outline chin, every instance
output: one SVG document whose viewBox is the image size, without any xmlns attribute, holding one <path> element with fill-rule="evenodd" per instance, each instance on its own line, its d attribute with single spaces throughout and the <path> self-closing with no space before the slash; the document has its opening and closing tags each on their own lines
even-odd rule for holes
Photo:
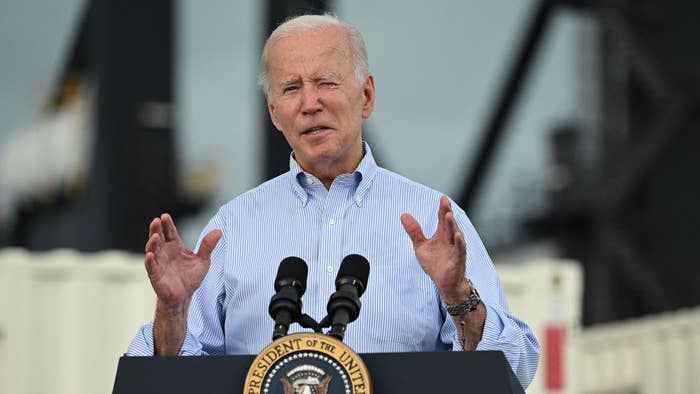
<svg viewBox="0 0 700 394">
<path fill-rule="evenodd" d="M 329 164 L 337 160 L 337 156 L 329 152 L 322 152 L 316 151 L 314 152 L 309 152 L 302 158 L 307 165 L 316 166 L 324 166 Z M 299 159 L 299 157 L 296 158 Z"/>
<path fill-rule="evenodd" d="M 340 151 L 338 148 L 330 146 L 320 145 L 322 146 L 316 146 L 305 150 L 305 157 L 311 162 L 323 162 L 335 159 Z"/>
</svg>

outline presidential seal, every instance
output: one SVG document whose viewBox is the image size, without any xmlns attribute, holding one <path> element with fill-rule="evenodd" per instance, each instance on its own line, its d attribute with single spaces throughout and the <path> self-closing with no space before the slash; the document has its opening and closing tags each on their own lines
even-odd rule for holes
<svg viewBox="0 0 700 394">
<path fill-rule="evenodd" d="M 254 360 L 248 372 L 244 387 L 244 394 L 367 394 L 372 392 L 368 370 L 359 356 L 345 344 L 332 337 L 314 333 L 299 333 L 282 337 L 268 345 Z"/>
</svg>

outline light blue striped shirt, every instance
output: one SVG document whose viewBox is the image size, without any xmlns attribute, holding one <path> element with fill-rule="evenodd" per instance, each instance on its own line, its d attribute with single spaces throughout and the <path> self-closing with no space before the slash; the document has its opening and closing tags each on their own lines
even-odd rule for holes
<svg viewBox="0 0 700 394">
<path fill-rule="evenodd" d="M 412 245 L 399 220 L 401 214 L 409 213 L 417 219 L 427 237 L 435 233 L 440 193 L 377 166 L 369 148 L 365 143 L 366 154 L 354 172 L 338 176 L 328 191 L 315 176 L 303 171 L 294 159 L 290 157 L 290 171 L 269 181 L 237 197 L 222 207 L 201 234 L 217 228 L 224 232 L 213 253 L 211 266 L 199 289 L 195 293 L 189 309 L 187 332 L 180 355 L 256 354 L 270 343 L 274 324 L 268 313 L 269 302 L 274 292 L 273 285 L 279 263 L 287 256 L 299 256 L 307 262 L 309 270 L 302 311 L 319 320 L 325 316 L 328 298 L 335 290 L 334 282 L 341 261 L 346 255 L 354 253 L 365 256 L 370 263 L 370 274 L 359 317 L 348 325 L 344 342 L 360 353 L 459 350 L 460 346 L 453 321 L 442 307 L 437 289 L 418 263 Z M 460 230 L 464 233 L 467 246 L 467 274 L 479 292 L 488 311 L 482 339 L 476 350 L 499 350 L 503 352 L 524 388 L 530 383 L 536 371 L 540 349 L 536 339 L 525 323 L 511 315 L 494 266 L 478 235 L 464 212 L 453 203 L 453 210 Z M 154 355 L 152 322 L 143 326 L 129 347 L 127 355 L 140 356 Z M 290 333 L 304 331 L 297 323 L 290 326 Z"/>
</svg>

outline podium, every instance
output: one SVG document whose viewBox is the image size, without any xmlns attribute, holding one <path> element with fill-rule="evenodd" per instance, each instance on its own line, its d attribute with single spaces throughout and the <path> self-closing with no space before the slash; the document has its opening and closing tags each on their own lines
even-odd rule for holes
<svg viewBox="0 0 700 394">
<path fill-rule="evenodd" d="M 407 393 L 480 393 L 499 394 L 524 393 L 503 354 L 497 351 L 474 351 L 468 352 L 375 353 L 359 354 L 370 372 L 373 392 L 382 394 Z M 148 394 L 166 393 L 171 394 L 186 393 L 239 394 L 243 392 L 244 381 L 255 356 L 251 355 L 233 355 L 229 356 L 175 357 L 120 357 L 113 393 Z"/>
</svg>

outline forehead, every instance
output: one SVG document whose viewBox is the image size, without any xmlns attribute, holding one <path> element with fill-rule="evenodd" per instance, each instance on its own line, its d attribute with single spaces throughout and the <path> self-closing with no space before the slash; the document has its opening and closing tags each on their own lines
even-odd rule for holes
<svg viewBox="0 0 700 394">
<path fill-rule="evenodd" d="M 346 32 L 342 28 L 335 26 L 331 26 L 300 33 L 279 39 L 270 44 L 268 58 L 268 66 L 272 80 L 297 76 L 305 77 L 309 74 L 329 73 L 342 73 L 351 67 L 351 53 L 349 39 Z"/>
</svg>

